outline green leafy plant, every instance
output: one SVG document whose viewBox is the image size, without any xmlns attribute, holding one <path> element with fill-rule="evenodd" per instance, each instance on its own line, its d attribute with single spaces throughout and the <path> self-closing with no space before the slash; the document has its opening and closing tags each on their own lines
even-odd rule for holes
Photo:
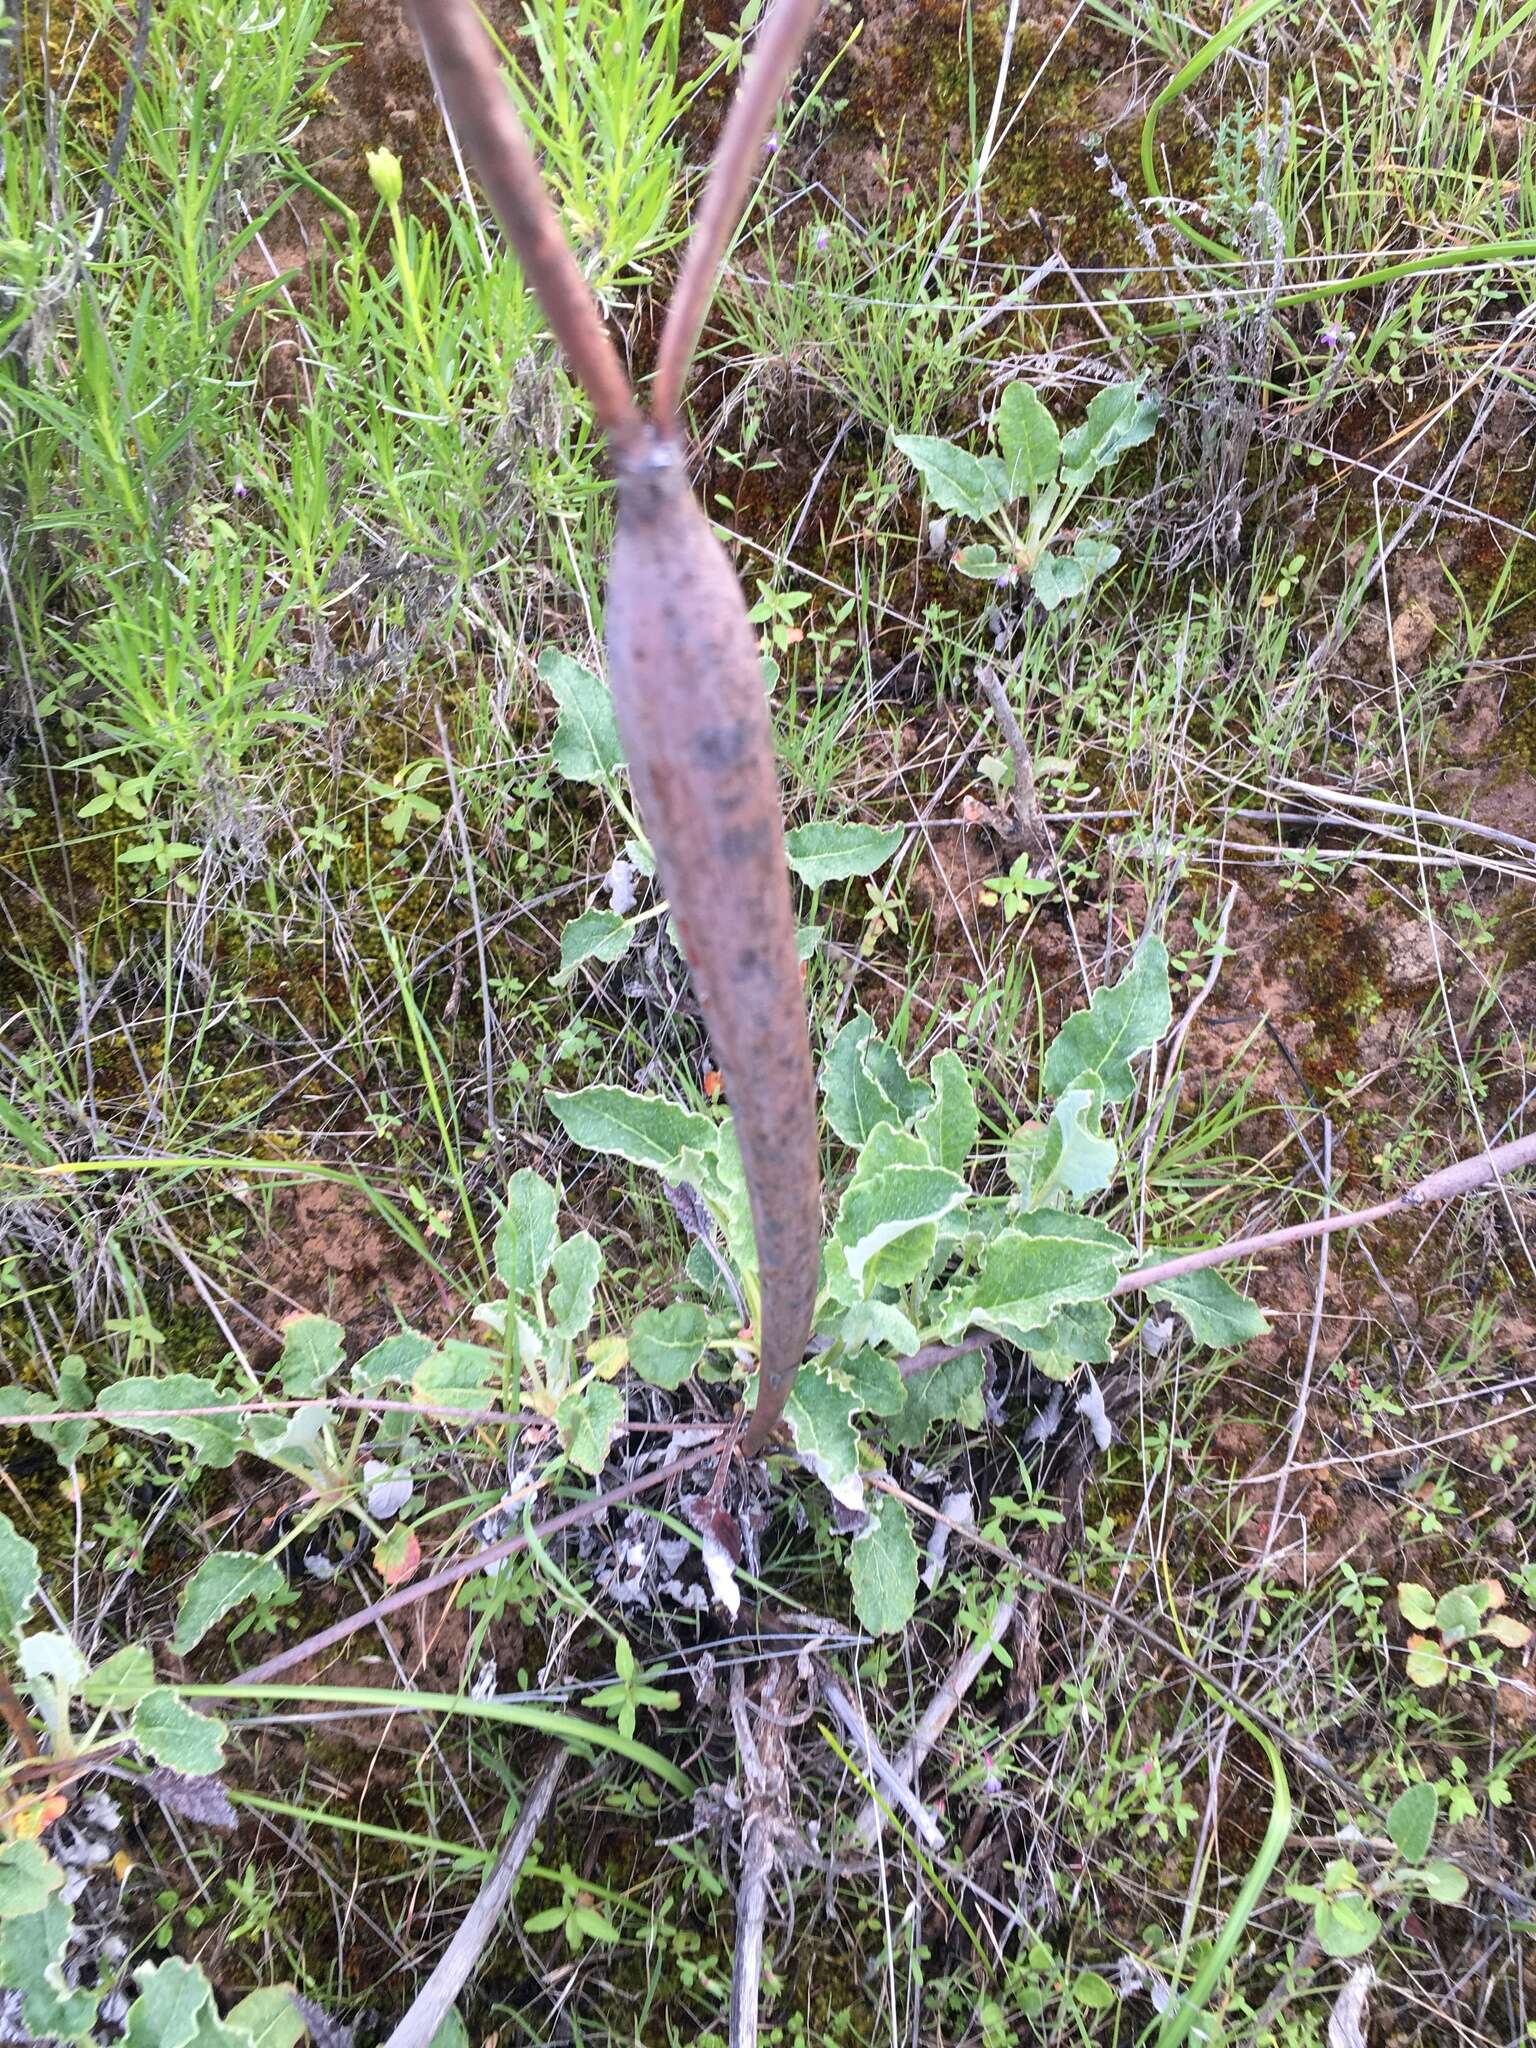
<svg viewBox="0 0 1536 2048">
<path fill-rule="evenodd" d="M 999 584 L 1025 578 L 1038 602 L 1048 611 L 1081 594 L 1120 558 L 1117 545 L 1092 533 L 1076 532 L 1068 553 L 1056 549 L 1079 502 L 1095 480 L 1156 431 L 1160 404 L 1135 382 L 1117 384 L 1096 393 L 1081 424 L 1064 434 L 1029 384 L 1017 380 L 1005 388 L 997 410 L 995 433 L 998 453 L 978 455 L 947 440 L 925 435 L 894 435 L 894 445 L 917 467 L 931 500 L 941 511 L 979 522 L 993 539 L 964 546 L 953 557 L 960 573 Z M 1022 502 L 1026 508 L 1022 519 L 1013 509 Z"/>
<path fill-rule="evenodd" d="M 584 1887 L 569 1865 L 562 1865 L 559 1875 L 563 1895 L 559 1904 L 530 1915 L 523 1924 L 530 1935 L 560 1930 L 571 1953 L 578 1953 L 587 1939 L 611 1945 L 619 1940 L 618 1930 L 596 1904 L 595 1895 Z"/>
<path fill-rule="evenodd" d="M 1499 1581 L 1489 1579 L 1452 1588 L 1437 1598 L 1428 1587 L 1409 1581 L 1398 1585 L 1398 1606 L 1404 1620 L 1416 1631 L 1407 1638 L 1406 1673 L 1413 1684 L 1426 1689 L 1445 1683 L 1456 1686 L 1470 1676 L 1481 1658 L 1489 1655 L 1479 1647 L 1486 1643 L 1517 1650 L 1531 1642 L 1532 1628 L 1501 1611 L 1508 1597 Z"/>
<path fill-rule="evenodd" d="M 0 1650 L 47 1741 L 47 1762 L 59 1771 L 38 1790 L 37 1758 L 24 1755 L 0 1769 L 0 1989 L 19 1993 L 21 2016 L 32 2035 L 68 2044 L 92 2042 L 103 1989 L 72 1985 L 63 1971 L 74 1922 L 74 1907 L 65 1895 L 67 1871 L 48 1852 L 41 1838 L 69 1803 L 54 1784 L 71 1784 L 98 1762 L 120 1764 L 124 1754 L 189 1779 L 213 1776 L 223 1765 L 224 1725 L 192 1707 L 176 1688 L 156 1681 L 150 1649 L 128 1644 L 92 1668 L 71 1637 L 60 1630 L 29 1628 L 42 1589 L 37 1549 L 0 1513 Z M 127 2040 L 198 2043 L 204 2048 L 291 2048 L 305 2028 L 285 1986 L 254 1993 L 220 2021 L 210 1984 L 197 1967 L 174 1960 L 142 1967 L 137 1974 L 140 1989 L 125 2018 Z"/>
<path fill-rule="evenodd" d="M 676 1711 L 682 1696 L 674 1689 L 657 1687 L 652 1681 L 661 1673 L 661 1667 L 641 1669 L 627 1637 L 619 1635 L 615 1647 L 615 1683 L 590 1695 L 587 1704 L 612 1716 L 621 1734 L 633 1738 L 639 1708 L 650 1707 L 659 1711 Z"/>
<path fill-rule="evenodd" d="M 1364 1954 L 1381 1933 L 1381 1910 L 1400 1898 L 1418 1896 L 1440 1904 L 1457 1904 L 1469 1890 L 1465 1873 L 1452 1862 L 1429 1857 L 1438 1817 L 1438 1796 L 1435 1786 L 1422 1780 L 1402 1791 L 1389 1810 L 1385 1821 L 1393 1852 L 1370 1874 L 1364 1874 L 1349 1856 L 1331 1860 L 1320 1883 L 1291 1883 L 1286 1888 L 1288 1898 L 1312 1906 L 1314 1933 L 1325 1954 L 1340 1960 Z"/>
<path fill-rule="evenodd" d="M 1027 853 L 1018 856 L 1005 875 L 990 878 L 981 893 L 981 901 L 988 906 L 1000 905 L 1006 921 L 1011 922 L 1027 915 L 1036 900 L 1050 893 L 1055 885 L 1052 876 L 1035 873 L 1035 858 Z"/>
<path fill-rule="evenodd" d="M 1119 1170 L 1119 1145 L 1103 1130 L 1105 1106 L 1126 1102 L 1135 1086 L 1130 1061 L 1156 1044 L 1171 1023 L 1167 952 L 1159 938 L 1145 939 L 1122 978 L 1066 1023 L 1044 1059 L 1042 1116 L 1016 1131 L 1004 1154 L 1012 1192 L 980 1195 L 966 1176 L 980 1131 L 973 1081 L 957 1054 L 937 1054 L 925 1079 L 916 1078 L 862 1012 L 845 1024 L 824 1051 L 821 1076 L 825 1123 L 850 1152 L 832 1232 L 823 1248 L 815 1328 L 822 1348 L 799 1372 L 785 1414 L 797 1452 L 844 1510 L 865 1517 L 847 1554 L 855 1608 L 864 1626 L 878 1633 L 899 1629 L 915 1610 L 919 1556 L 903 1505 L 871 1484 L 896 1450 L 916 1448 L 939 1422 L 981 1426 L 982 1344 L 998 1337 L 1027 1353 L 1037 1370 L 1066 1381 L 1113 1356 L 1112 1289 L 1137 1260 L 1130 1242 L 1083 1206 L 1110 1188 Z M 730 1344 L 735 1322 L 720 1266 L 728 1268 L 750 1331 L 757 1312 L 756 1249 L 732 1122 L 624 1088 L 596 1086 L 548 1096 L 555 1115 L 574 1142 L 696 1191 L 715 1240 L 694 1244 L 683 1274 L 687 1294 L 654 1315 L 671 1341 L 655 1347 L 646 1315 L 637 1321 L 629 1353 L 644 1376 L 673 1387 L 698 1365 L 710 1343 Z M 1205 1270 L 1152 1291 L 1185 1318 L 1197 1342 L 1234 1346 L 1263 1331 L 1263 1317 L 1216 1272 Z M 960 1353 L 907 1379 L 898 1362 L 933 1343 Z"/>
</svg>

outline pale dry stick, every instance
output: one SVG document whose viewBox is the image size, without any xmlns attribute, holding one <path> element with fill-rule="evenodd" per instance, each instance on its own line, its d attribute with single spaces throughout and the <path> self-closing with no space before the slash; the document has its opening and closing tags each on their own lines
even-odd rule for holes
<svg viewBox="0 0 1536 2048">
<path fill-rule="evenodd" d="M 977 668 L 977 682 L 994 715 L 1012 759 L 1014 770 L 1014 807 L 1020 838 L 1034 856 L 1048 858 L 1056 868 L 1055 846 L 1040 806 L 1028 743 L 1001 679 L 991 665 L 985 662 Z"/>
<path fill-rule="evenodd" d="M 885 1789 L 893 1804 L 906 1814 L 925 1843 L 938 1853 L 945 1847 L 942 1831 L 931 1812 L 920 1802 L 899 1766 L 885 1757 L 866 1722 L 824 1660 L 813 1660 L 825 1701 L 855 1745 L 876 1781 Z"/>
<path fill-rule="evenodd" d="M 383 2048 L 428 2048 L 495 1934 L 535 1838 L 552 1801 L 570 1752 L 557 1744 L 549 1749 L 529 1788 L 510 1837 L 487 1874 L 478 1893 L 443 1954 L 398 2025 L 388 2037 Z"/>
<path fill-rule="evenodd" d="M 998 1604 L 987 1630 L 959 1657 L 917 1723 L 909 1740 L 889 1763 L 893 1781 L 904 1786 L 915 1786 L 919 1771 L 953 1717 L 1007 1635 L 1017 1607 L 1016 1595 L 1005 1596 Z M 850 1846 L 864 1853 L 872 1853 L 885 1819 L 876 1800 L 867 1801 L 849 1833 Z"/>
<path fill-rule="evenodd" d="M 788 1702 L 779 1695 L 793 1686 L 796 1669 L 794 1658 L 773 1660 L 763 1686 L 758 1721 L 759 1743 L 748 1713 L 744 1678 L 739 1664 L 732 1672 L 730 1706 L 741 1762 L 743 1785 L 742 1845 L 736 1899 L 736 1922 L 728 2036 L 730 2048 L 756 2048 L 768 1890 L 776 1863 L 778 1841 L 793 1832 L 790 1816 L 783 1730 Z"/>
<path fill-rule="evenodd" d="M 1504 1175 L 1536 1163 L 1536 1135 L 1506 1143 L 1432 1173 L 1395 1197 L 1361 1210 L 1346 1211 L 1171 1258 L 1121 1276 L 1110 1292 L 1115 1298 L 1166 1284 L 1171 1280 L 1235 1260 L 1255 1257 L 1282 1247 L 1370 1224 L 1500 1183 Z"/>
<path fill-rule="evenodd" d="M 1330 803 L 1412 819 L 1422 823 L 1431 823 L 1486 839 L 1536 859 L 1536 842 L 1476 820 L 1369 796 L 1364 793 L 1282 777 L 1275 780 L 1276 789 L 1289 790 Z"/>
</svg>

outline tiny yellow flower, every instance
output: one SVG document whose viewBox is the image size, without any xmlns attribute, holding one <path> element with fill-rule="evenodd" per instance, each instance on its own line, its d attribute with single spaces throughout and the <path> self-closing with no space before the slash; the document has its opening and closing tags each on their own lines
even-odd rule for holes
<svg viewBox="0 0 1536 2048">
<path fill-rule="evenodd" d="M 378 196 L 389 206 L 399 203 L 403 187 L 402 171 L 400 161 L 388 147 L 366 151 L 366 161 L 371 182 Z"/>
</svg>

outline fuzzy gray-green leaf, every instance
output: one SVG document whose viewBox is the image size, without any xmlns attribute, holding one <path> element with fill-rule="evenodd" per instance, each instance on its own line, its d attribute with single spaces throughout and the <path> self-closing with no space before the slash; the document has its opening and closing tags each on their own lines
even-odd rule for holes
<svg viewBox="0 0 1536 2048">
<path fill-rule="evenodd" d="M 883 1492 L 872 1501 L 867 1524 L 850 1547 L 849 1570 L 855 1611 L 862 1627 L 876 1635 L 896 1633 L 906 1625 L 916 1608 L 919 1556 L 903 1504 Z"/>
<path fill-rule="evenodd" d="M 611 695 L 603 680 L 576 660 L 556 649 L 546 649 L 540 657 L 537 673 L 559 706 L 560 715 L 551 748 L 554 768 L 567 780 L 603 784 L 611 782 L 623 759 Z"/>
<path fill-rule="evenodd" d="M 644 1309 L 635 1318 L 630 1339 L 630 1361 L 640 1378 L 666 1390 L 676 1390 L 693 1371 L 702 1357 L 708 1329 L 708 1313 L 697 1303 L 678 1301 L 660 1309 Z"/>
<path fill-rule="evenodd" d="M 548 1181 L 530 1169 L 521 1169 L 509 1179 L 494 1242 L 494 1258 L 497 1275 L 513 1301 L 531 1301 L 539 1294 L 558 1245 L 557 1193 Z"/>
<path fill-rule="evenodd" d="M 800 880 L 815 890 L 829 883 L 869 875 L 890 860 L 900 848 L 904 835 L 901 827 L 885 828 L 865 824 L 825 821 L 798 826 L 785 834 L 788 864 Z"/>
<path fill-rule="evenodd" d="M 548 1091 L 546 1101 L 570 1138 L 592 1152 L 623 1158 L 674 1181 L 688 1178 L 689 1155 L 707 1155 L 715 1145 L 715 1126 L 708 1117 L 657 1097 L 613 1086 L 595 1085 L 567 1093 Z"/>
<path fill-rule="evenodd" d="M 195 1572 L 182 1597 L 172 1647 L 178 1655 L 187 1655 L 213 1627 L 247 1599 L 280 1595 L 286 1584 L 281 1568 L 274 1559 L 247 1552 L 230 1552 L 211 1555 Z"/>
<path fill-rule="evenodd" d="M 158 1686 L 143 1697 L 133 1715 L 132 1731 L 141 1749 L 156 1762 L 184 1776 L 210 1776 L 219 1770 L 223 1761 L 224 1725 L 215 1718 L 198 1713 L 168 1687 Z"/>
<path fill-rule="evenodd" d="M 1151 935 L 1143 940 L 1118 983 L 1095 991 L 1088 1009 L 1069 1016 L 1047 1053 L 1042 1076 L 1046 1093 L 1057 1098 L 1077 1087 L 1098 1088 L 1106 1104 L 1127 1100 L 1135 1087 L 1129 1060 L 1154 1046 L 1170 1028 L 1171 1014 L 1167 949 L 1161 939 Z"/>
<path fill-rule="evenodd" d="M 943 439 L 929 436 L 892 435 L 893 444 L 919 471 L 929 498 L 940 510 L 982 519 L 999 510 L 1011 497 L 1007 467 L 998 458 L 977 456 Z"/>
<path fill-rule="evenodd" d="M 26 1620 L 35 1601 L 41 1581 L 39 1556 L 35 1546 L 18 1532 L 8 1516 L 0 1511 L 0 1636 L 12 1638 Z"/>
</svg>

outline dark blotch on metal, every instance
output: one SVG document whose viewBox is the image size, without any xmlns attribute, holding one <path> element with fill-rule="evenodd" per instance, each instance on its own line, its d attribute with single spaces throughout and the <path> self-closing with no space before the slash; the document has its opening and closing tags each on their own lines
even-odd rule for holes
<svg viewBox="0 0 1536 2048">
<path fill-rule="evenodd" d="M 726 1083 L 745 1168 L 759 1259 L 761 1392 L 746 1444 L 755 1448 L 775 1425 L 809 1338 L 820 1250 L 819 1174 L 813 1076 L 799 970 L 771 728 L 758 648 L 735 571 L 688 487 L 680 450 L 656 439 L 636 461 L 618 464 L 619 518 L 607 595 L 608 660 L 618 724 L 639 805 L 674 912 Z M 701 704 L 711 706 L 705 746 L 688 739 Z"/>
</svg>

